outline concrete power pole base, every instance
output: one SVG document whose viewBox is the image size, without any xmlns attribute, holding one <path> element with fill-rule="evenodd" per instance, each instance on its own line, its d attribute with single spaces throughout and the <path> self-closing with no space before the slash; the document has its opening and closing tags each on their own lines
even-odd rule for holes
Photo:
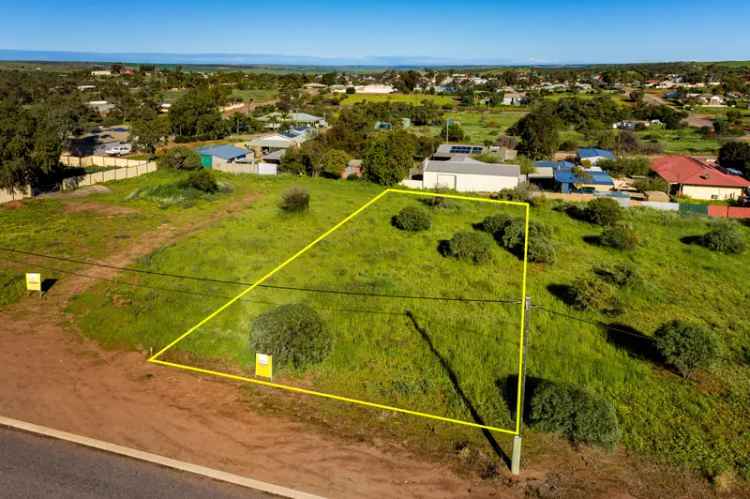
<svg viewBox="0 0 750 499">
<path fill-rule="evenodd" d="M 512 453 L 511 464 L 511 471 L 513 476 L 516 477 L 520 475 L 521 456 L 522 444 L 522 436 L 516 435 L 513 439 Z"/>
</svg>

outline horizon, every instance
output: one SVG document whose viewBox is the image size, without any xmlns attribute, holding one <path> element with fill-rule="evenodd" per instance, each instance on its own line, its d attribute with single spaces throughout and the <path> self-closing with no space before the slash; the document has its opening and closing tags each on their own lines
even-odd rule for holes
<svg viewBox="0 0 750 499">
<path fill-rule="evenodd" d="M 627 7 L 606 5 L 586 0 L 571 8 L 559 0 L 541 0 L 532 5 L 470 0 L 457 9 L 443 0 L 417 1 L 404 5 L 391 0 L 351 7 L 338 0 L 321 5 L 291 0 L 282 7 L 264 0 L 248 5 L 237 0 L 230 0 L 218 8 L 196 0 L 165 0 L 156 5 L 137 0 L 124 11 L 113 4 L 98 6 L 95 12 L 80 0 L 74 0 L 52 18 L 48 13 L 54 6 L 47 0 L 33 4 L 13 5 L 5 8 L 6 27 L 0 35 L 0 49 L 6 52 L 63 54 L 88 54 L 93 57 L 112 55 L 136 55 L 148 59 L 168 55 L 173 59 L 163 63 L 179 63 L 188 59 L 200 59 L 197 64 L 233 64 L 256 64 L 375 65 L 523 65 L 632 64 L 677 61 L 695 62 L 748 60 L 750 41 L 743 18 L 735 13 L 746 8 L 743 1 L 727 0 L 718 13 L 713 5 L 684 3 L 668 0 L 655 5 L 645 0 L 635 0 Z M 264 21 L 258 13 L 269 13 Z"/>
</svg>

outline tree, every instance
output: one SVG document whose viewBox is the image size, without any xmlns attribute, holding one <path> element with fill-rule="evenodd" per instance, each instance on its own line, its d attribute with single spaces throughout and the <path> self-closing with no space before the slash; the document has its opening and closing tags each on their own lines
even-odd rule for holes
<svg viewBox="0 0 750 499">
<path fill-rule="evenodd" d="M 169 168 L 177 170 L 196 170 L 202 168 L 200 155 L 191 149 L 184 147 L 178 147 L 167 150 L 157 161 L 159 168 Z"/>
<path fill-rule="evenodd" d="M 717 357 L 719 352 L 719 340 L 715 334 L 699 325 L 679 320 L 674 320 L 661 326 L 654 334 L 657 349 L 668 364 L 676 368 L 683 377 L 689 378 L 698 369 L 709 367 Z"/>
<path fill-rule="evenodd" d="M 612 225 L 621 219 L 623 215 L 623 211 L 619 204 L 614 199 L 608 198 L 598 198 L 589 202 L 584 211 L 585 217 L 591 223 L 603 226 Z"/>
<path fill-rule="evenodd" d="M 551 156 L 558 149 L 560 142 L 559 129 L 561 125 L 560 121 L 551 111 L 548 107 L 540 107 L 523 118 L 510 129 L 509 133 L 513 135 L 519 136 L 521 140 L 518 148 L 520 153 L 532 159 L 540 159 Z"/>
<path fill-rule="evenodd" d="M 169 112 L 171 131 L 179 137 L 204 137 L 208 139 L 216 139 L 223 138 L 228 132 L 227 128 L 218 109 L 219 104 L 217 96 L 213 94 L 207 89 L 194 89 L 184 95 L 174 103 Z"/>
<path fill-rule="evenodd" d="M 141 116 L 133 122 L 130 132 L 131 141 L 138 147 L 152 154 L 156 152 L 156 147 L 169 133 L 169 125 L 168 120 L 164 117 L 160 116 L 154 111 L 144 109 Z"/>
<path fill-rule="evenodd" d="M 339 178 L 351 159 L 351 157 L 344 151 L 337 149 L 329 149 L 323 153 L 321 160 L 322 173 L 329 176 Z"/>
<path fill-rule="evenodd" d="M 378 134 L 369 140 L 363 156 L 364 177 L 368 180 L 383 185 L 390 186 L 396 184 L 405 178 L 413 165 L 413 157 L 415 153 L 416 145 L 412 135 L 402 130 L 396 130 L 382 134 Z"/>
<path fill-rule="evenodd" d="M 736 169 L 740 171 L 746 176 L 750 176 L 750 143 L 733 141 L 725 143 L 720 149 L 719 154 L 719 162 L 722 167 Z"/>
</svg>

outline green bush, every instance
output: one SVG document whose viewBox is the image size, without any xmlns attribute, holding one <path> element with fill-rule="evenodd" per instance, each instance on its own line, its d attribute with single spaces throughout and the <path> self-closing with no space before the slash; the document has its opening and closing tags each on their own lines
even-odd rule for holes
<svg viewBox="0 0 750 499">
<path fill-rule="evenodd" d="M 657 349 L 663 357 L 667 364 L 675 367 L 680 374 L 686 378 L 690 377 L 695 370 L 708 367 L 717 359 L 719 352 L 719 339 L 714 333 L 697 324 L 676 320 L 662 325 L 654 334 Z"/>
<path fill-rule="evenodd" d="M 617 222 L 613 224 L 605 227 L 600 238 L 600 243 L 604 246 L 610 247 L 622 250 L 632 250 L 636 248 L 640 241 L 638 234 L 631 225 L 623 222 Z"/>
<path fill-rule="evenodd" d="M 411 206 L 403 209 L 396 215 L 392 219 L 392 225 L 401 230 L 413 232 L 428 230 L 431 226 L 431 217 L 426 211 L 417 207 Z"/>
<path fill-rule="evenodd" d="M 619 302 L 614 292 L 612 286 L 600 279 L 589 277 L 581 277 L 576 279 L 570 288 L 570 294 L 569 298 L 571 306 L 582 311 L 602 311 L 607 312 L 616 311 L 619 306 Z"/>
<path fill-rule="evenodd" d="M 306 211 L 309 209 L 310 201 L 310 196 L 306 189 L 298 187 L 293 187 L 284 192 L 281 199 L 280 206 L 281 209 L 287 212 L 294 213 L 298 213 Z"/>
<path fill-rule="evenodd" d="M 219 191 L 219 186 L 213 174 L 208 170 L 203 169 L 193 172 L 191 172 L 187 178 L 181 184 L 182 187 L 195 189 L 202 192 L 212 194 Z"/>
<path fill-rule="evenodd" d="M 451 240 L 447 241 L 445 249 L 445 254 L 462 260 L 470 261 L 476 264 L 482 264 L 492 261 L 492 241 L 487 235 L 480 232 L 470 231 L 463 231 L 455 234 Z"/>
<path fill-rule="evenodd" d="M 634 287 L 640 283 L 641 279 L 636 267 L 634 265 L 626 263 L 627 264 L 617 264 L 613 266 L 602 266 L 594 267 L 593 272 L 606 282 L 620 288 Z"/>
<path fill-rule="evenodd" d="M 487 217 L 476 226 L 481 230 L 497 238 L 501 238 L 506 226 L 511 223 L 512 219 L 509 215 L 503 214 L 498 214 L 494 215 L 491 215 Z"/>
<path fill-rule="evenodd" d="M 593 396 L 586 392 L 569 385 L 557 384 L 549 382 L 543 382 L 533 391 L 529 418 L 532 426 L 541 431 L 561 433 L 573 441 L 598 444 L 611 449 L 619 441 L 621 434 L 614 406 L 611 402 Z"/>
<path fill-rule="evenodd" d="M 273 355 L 274 363 L 281 366 L 290 366 L 299 369 L 321 362 L 329 354 L 332 344 L 331 336 L 324 326 L 323 321 L 313 309 L 303 304 L 286 304 L 273 309 L 261 315 L 253 321 L 250 336 L 250 346 L 256 352 Z"/>
<path fill-rule="evenodd" d="M 604 226 L 611 225 L 618 221 L 622 218 L 623 210 L 615 200 L 610 198 L 597 198 L 588 203 L 584 211 L 585 218 L 590 222 L 595 224 Z"/>
<path fill-rule="evenodd" d="M 539 263 L 554 263 L 557 255 L 556 248 L 552 240 L 552 231 L 547 225 L 532 221 L 529 224 L 529 236 L 528 261 Z M 511 220 L 505 227 L 499 240 L 501 245 L 518 256 L 523 257 L 525 238 L 525 219 L 519 217 Z"/>
<path fill-rule="evenodd" d="M 730 254 L 739 254 L 745 251 L 746 245 L 743 235 L 738 228 L 734 224 L 722 223 L 708 233 L 701 237 L 700 242 L 703 246 L 714 251 Z"/>
<path fill-rule="evenodd" d="M 200 155 L 194 151 L 186 147 L 178 147 L 167 150 L 162 156 L 158 158 L 157 163 L 160 168 L 164 168 L 180 170 L 196 170 L 202 168 Z"/>
</svg>

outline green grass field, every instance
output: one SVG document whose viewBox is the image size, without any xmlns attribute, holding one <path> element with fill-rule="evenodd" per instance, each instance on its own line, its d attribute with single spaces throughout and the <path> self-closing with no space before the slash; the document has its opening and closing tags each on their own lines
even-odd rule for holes
<svg viewBox="0 0 750 499">
<path fill-rule="evenodd" d="M 648 140 L 653 138 L 659 141 L 663 146 L 665 153 L 676 154 L 717 154 L 720 147 L 719 141 L 713 138 L 707 138 L 702 136 L 698 128 L 691 127 L 687 127 L 675 130 L 670 130 L 663 128 L 654 127 L 637 133 L 640 138 L 644 140 Z"/>
<path fill-rule="evenodd" d="M 457 121 L 473 143 L 482 143 L 486 140 L 494 140 L 528 113 L 527 111 L 517 108 L 510 110 L 504 110 L 500 108 L 481 110 L 472 110 L 446 113 L 445 118 Z M 436 125 L 427 127 L 415 127 L 410 129 L 416 133 L 433 136 L 444 130 Z"/>
<path fill-rule="evenodd" d="M 630 254 L 609 250 L 585 241 L 602 229 L 546 207 L 532 209 L 532 219 L 553 226 L 558 247 L 558 264 L 529 266 L 528 294 L 541 309 L 532 310 L 528 376 L 573 384 L 614 401 L 623 431 L 622 443 L 628 450 L 692 468 L 711 476 L 732 469 L 750 479 L 750 365 L 750 335 L 746 287 L 750 253 L 729 257 L 680 240 L 707 232 L 708 220 L 633 208 L 626 215 L 644 239 L 642 245 Z M 519 308 L 510 305 L 418 299 L 413 296 L 507 299 L 520 297 L 520 260 L 496 246 L 493 265 L 475 266 L 440 256 L 437 245 L 458 230 L 466 230 L 496 208 L 467 202 L 434 214 L 432 230 L 408 235 L 393 228 L 388 221 L 401 207 L 420 203 L 410 197 L 393 196 L 383 200 L 272 278 L 268 284 L 289 288 L 335 289 L 356 294 L 331 294 L 261 287 L 176 346 L 165 358 L 230 372 L 253 373 L 248 338 L 252 319 L 277 303 L 304 302 L 317 309 L 334 335 L 334 348 L 327 360 L 303 373 L 281 367 L 276 381 L 471 421 L 470 403 L 485 423 L 506 427 L 512 424 L 511 396 L 518 349 Z M 173 175 L 160 173 L 111 184 L 112 192 L 76 201 L 137 209 L 127 224 L 90 213 L 66 213 L 60 201 L 39 200 L 17 210 L 0 209 L 0 222 L 15 229 L 0 235 L 2 244 L 61 255 L 96 258 L 128 240 L 115 238 L 221 211 L 232 200 L 255 192 L 255 204 L 140 260 L 136 266 L 147 270 L 251 283 L 382 190 L 366 183 L 290 177 L 222 177 L 234 187 L 234 193 L 188 206 L 163 209 L 150 200 L 125 201 L 133 190 L 175 181 Z M 115 283 L 103 282 L 77 297 L 68 310 L 84 334 L 109 348 L 158 350 L 245 288 L 241 286 L 123 273 Z M 722 361 L 693 380 L 681 379 L 649 356 L 646 340 L 660 324 L 676 318 L 696 321 L 718 332 L 723 340 Z M 644 281 L 638 288 L 618 291 L 624 312 L 617 317 L 573 310 L 557 297 L 559 289 L 592 272 L 592 266 L 625 262 L 636 264 Z M 415 444 L 450 449 L 459 441 L 482 441 L 481 433 L 408 416 L 379 417 L 377 411 L 366 411 L 378 427 L 392 428 L 396 438 L 417 440 Z M 300 184 L 312 193 L 312 209 L 303 216 L 282 215 L 277 206 L 281 192 Z M 355 408 L 327 401 L 335 418 L 356 418 Z M 401 299 L 366 296 L 362 293 L 387 294 Z M 11 284 L 4 303 L 11 302 L 15 287 Z M 412 311 L 416 326 L 404 313 Z"/>
<path fill-rule="evenodd" d="M 415 105 L 419 105 L 422 101 L 426 100 L 430 101 L 439 106 L 446 105 L 452 105 L 456 103 L 455 99 L 452 96 L 420 94 L 355 94 L 348 96 L 341 101 L 341 105 L 347 106 L 362 102 L 395 102 L 407 103 Z"/>
<path fill-rule="evenodd" d="M 273 89 L 251 89 L 247 90 L 233 89 L 232 94 L 233 97 L 237 97 L 241 99 L 245 102 L 253 101 L 254 102 L 265 102 L 272 101 L 278 97 L 278 91 Z"/>
</svg>

